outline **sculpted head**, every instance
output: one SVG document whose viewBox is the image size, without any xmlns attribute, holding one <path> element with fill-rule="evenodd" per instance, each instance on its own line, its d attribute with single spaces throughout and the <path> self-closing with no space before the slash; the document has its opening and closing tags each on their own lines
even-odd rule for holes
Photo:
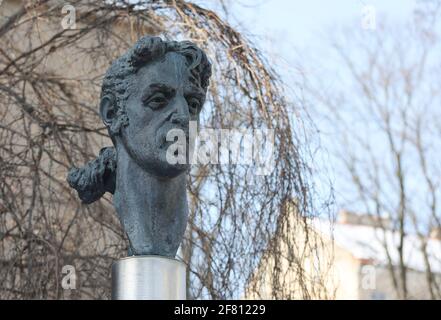
<svg viewBox="0 0 441 320">
<path fill-rule="evenodd" d="M 211 72 L 211 66 L 204 52 L 190 42 L 164 41 L 158 37 L 147 36 L 142 38 L 125 54 L 113 62 L 104 77 L 100 101 L 100 115 L 107 128 L 115 148 L 105 148 L 97 159 L 90 162 L 83 167 L 71 169 L 68 176 L 69 185 L 76 189 L 83 202 L 90 203 L 97 200 L 107 191 L 113 193 L 115 186 L 115 173 L 117 169 L 117 155 L 122 149 L 142 169 L 157 177 L 172 178 L 186 171 L 190 164 L 171 164 L 166 160 L 167 147 L 174 142 L 166 142 L 167 132 L 172 129 L 181 129 L 187 136 L 187 158 L 188 160 L 189 121 L 198 121 L 200 112 L 204 102 Z"/>
<path fill-rule="evenodd" d="M 167 148 L 174 142 L 166 142 L 167 132 L 172 129 L 182 129 L 186 134 L 188 144 L 189 121 L 198 121 L 200 112 L 205 100 L 206 92 L 211 71 L 210 64 L 204 52 L 189 42 L 164 41 L 156 37 L 144 37 L 139 40 L 132 49 L 113 63 L 107 72 L 103 82 L 100 106 L 100 114 L 117 149 L 124 148 L 132 159 L 143 169 L 156 176 L 163 177 L 173 177 L 185 171 L 188 167 L 188 161 L 184 164 L 170 164 L 166 159 Z"/>
</svg>

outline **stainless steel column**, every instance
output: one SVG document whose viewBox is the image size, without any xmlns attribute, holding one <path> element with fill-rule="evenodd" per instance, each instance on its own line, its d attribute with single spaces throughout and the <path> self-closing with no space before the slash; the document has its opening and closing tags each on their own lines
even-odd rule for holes
<svg viewBox="0 0 441 320">
<path fill-rule="evenodd" d="M 185 264 L 175 259 L 158 256 L 133 256 L 117 260 L 112 267 L 112 299 L 117 300 L 156 300 L 160 299 L 167 300 L 186 300 L 186 269 Z"/>
</svg>

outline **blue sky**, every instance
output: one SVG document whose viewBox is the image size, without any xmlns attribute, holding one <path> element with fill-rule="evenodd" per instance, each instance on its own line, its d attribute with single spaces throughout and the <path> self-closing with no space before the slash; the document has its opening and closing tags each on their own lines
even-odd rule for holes
<svg viewBox="0 0 441 320">
<path fill-rule="evenodd" d="M 381 23 L 382 19 L 386 19 L 395 23 L 404 23 L 418 4 L 427 0 L 331 0 L 225 0 L 228 6 L 229 15 L 227 18 L 234 27 L 241 31 L 261 50 L 269 57 L 271 61 L 276 63 L 276 69 L 285 79 L 288 84 L 292 83 L 289 75 L 294 71 L 292 67 L 302 54 L 314 51 L 327 50 L 323 41 L 339 28 L 345 27 L 362 28 L 363 11 L 366 6 L 372 6 L 375 10 L 377 23 Z M 213 9 L 225 18 L 223 11 L 218 1 L 214 0 L 196 0 L 195 2 Z M 319 59 L 327 59 L 326 54 Z"/>
<path fill-rule="evenodd" d="M 227 18 L 237 29 L 241 31 L 260 49 L 269 57 L 271 62 L 275 63 L 274 68 L 283 78 L 288 87 L 287 94 L 289 95 L 296 89 L 295 77 L 299 70 L 295 67 L 299 61 L 304 61 L 311 65 L 314 58 L 319 60 L 320 64 L 339 71 L 340 66 L 333 63 L 329 48 L 329 35 L 338 34 L 339 28 L 362 28 L 363 12 L 367 5 L 375 9 L 377 24 L 381 24 L 383 19 L 398 26 L 403 25 L 408 21 L 416 7 L 425 0 L 385 0 L 381 1 L 349 0 L 310 0 L 306 1 L 296 0 L 238 0 L 240 1 L 226 0 L 230 14 Z M 323 174 L 328 175 L 336 188 L 337 203 L 343 191 L 339 186 L 347 184 L 335 170 L 339 165 L 327 157 L 326 152 L 322 153 L 323 159 L 317 161 L 318 170 L 324 170 Z M 326 74 L 324 69 L 305 69 L 299 71 L 306 72 L 312 71 L 327 80 L 331 87 L 335 82 L 335 73 Z M 217 1 L 202 0 L 198 2 L 207 7 L 213 9 L 225 18 Z M 323 184 L 324 179 L 319 175 L 315 175 L 317 181 L 325 199 L 326 190 L 329 186 Z M 366 41 L 369 41 L 369 32 L 378 32 L 374 30 L 366 30 Z M 326 146 L 328 142 L 326 138 L 321 142 Z"/>
<path fill-rule="evenodd" d="M 305 47 L 320 41 L 317 35 L 327 29 L 340 25 L 347 25 L 351 23 L 361 27 L 361 19 L 364 5 L 372 5 L 379 16 L 384 15 L 391 19 L 404 21 L 409 14 L 421 0 L 377 0 L 373 1 L 359 0 L 256 0 L 227 0 L 230 13 L 230 20 L 241 29 L 245 29 L 248 33 L 257 38 L 268 38 L 272 39 L 272 45 L 285 47 L 287 45 L 294 45 L 298 47 Z M 220 12 L 218 3 L 206 0 L 198 2 L 215 9 Z M 265 42 L 257 44 L 265 47 Z"/>
</svg>

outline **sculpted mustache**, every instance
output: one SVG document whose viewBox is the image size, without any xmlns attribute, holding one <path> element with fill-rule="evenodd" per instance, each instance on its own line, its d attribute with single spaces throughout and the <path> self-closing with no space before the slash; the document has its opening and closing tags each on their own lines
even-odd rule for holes
<svg viewBox="0 0 441 320">
<path fill-rule="evenodd" d="M 159 128 L 157 138 L 157 142 L 160 148 L 164 147 L 168 143 L 173 143 L 173 141 L 168 141 L 166 140 L 168 132 L 171 130 L 175 129 L 179 129 L 183 131 L 185 135 L 187 141 L 188 143 L 189 137 L 189 128 L 188 126 L 184 126 L 172 123 L 167 121 L 166 123 L 165 123 Z"/>
</svg>

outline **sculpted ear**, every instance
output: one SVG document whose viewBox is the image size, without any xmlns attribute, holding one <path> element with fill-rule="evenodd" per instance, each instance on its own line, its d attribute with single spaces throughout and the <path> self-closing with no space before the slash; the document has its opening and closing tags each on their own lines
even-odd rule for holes
<svg viewBox="0 0 441 320">
<path fill-rule="evenodd" d="M 113 95 L 106 95 L 101 98 L 100 107 L 100 115 L 103 121 L 106 126 L 111 126 L 117 115 L 117 108 L 115 99 Z"/>
</svg>

